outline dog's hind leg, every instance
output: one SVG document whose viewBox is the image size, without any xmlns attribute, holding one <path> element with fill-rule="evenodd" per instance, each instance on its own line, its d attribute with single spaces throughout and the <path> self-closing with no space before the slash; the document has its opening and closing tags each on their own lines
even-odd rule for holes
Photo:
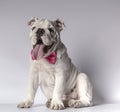
<svg viewBox="0 0 120 112">
<path fill-rule="evenodd" d="M 92 87 L 88 78 L 86 74 L 82 73 L 79 73 L 77 77 L 77 85 L 76 86 L 78 97 L 77 99 L 73 99 L 69 100 L 68 105 L 71 107 L 78 108 L 82 107 L 91 106 L 92 104 Z"/>
</svg>

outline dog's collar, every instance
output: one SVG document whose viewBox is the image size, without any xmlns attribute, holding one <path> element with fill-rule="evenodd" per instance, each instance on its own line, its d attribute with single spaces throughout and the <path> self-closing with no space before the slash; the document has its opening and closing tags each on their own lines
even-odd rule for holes
<svg viewBox="0 0 120 112">
<path fill-rule="evenodd" d="M 57 55 L 56 51 L 55 51 L 53 52 L 48 56 L 44 58 L 47 60 L 50 64 L 55 64 Z M 32 50 L 31 52 L 31 56 L 32 60 L 35 60 L 34 56 L 32 54 Z"/>
</svg>

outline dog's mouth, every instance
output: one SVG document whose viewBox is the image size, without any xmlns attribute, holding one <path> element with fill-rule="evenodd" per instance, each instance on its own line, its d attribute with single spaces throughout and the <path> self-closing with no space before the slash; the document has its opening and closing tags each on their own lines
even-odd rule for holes
<svg viewBox="0 0 120 112">
<path fill-rule="evenodd" d="M 36 44 L 32 46 L 34 47 L 33 48 L 31 52 L 32 57 L 34 60 L 38 60 L 42 58 L 43 56 L 44 58 L 44 56 L 52 47 L 54 43 L 53 43 L 49 46 L 45 45 L 42 41 L 43 40 L 38 40 Z"/>
</svg>

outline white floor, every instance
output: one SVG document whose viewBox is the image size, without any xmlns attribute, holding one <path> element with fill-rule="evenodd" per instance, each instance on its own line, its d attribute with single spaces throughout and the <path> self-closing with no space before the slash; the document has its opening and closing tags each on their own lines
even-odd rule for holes
<svg viewBox="0 0 120 112">
<path fill-rule="evenodd" d="M 75 109 L 69 108 L 68 108 L 64 110 L 60 110 L 56 112 L 120 112 L 120 104 L 100 104 L 102 105 L 97 105 L 92 107 L 82 108 Z M 0 112 L 55 112 L 57 111 L 49 110 L 49 109 L 44 106 L 46 105 L 35 105 L 31 108 L 27 109 L 18 109 L 15 104 L 1 104 L 0 107 Z"/>
</svg>

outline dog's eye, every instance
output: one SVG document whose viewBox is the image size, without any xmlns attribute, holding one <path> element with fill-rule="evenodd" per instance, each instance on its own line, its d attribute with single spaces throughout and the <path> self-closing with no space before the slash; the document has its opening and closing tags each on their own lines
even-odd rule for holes
<svg viewBox="0 0 120 112">
<path fill-rule="evenodd" d="M 53 33 L 55 31 L 51 28 L 47 29 L 51 32 L 49 33 Z"/>
<path fill-rule="evenodd" d="M 33 31 L 36 27 L 33 27 L 32 30 Z"/>
</svg>

